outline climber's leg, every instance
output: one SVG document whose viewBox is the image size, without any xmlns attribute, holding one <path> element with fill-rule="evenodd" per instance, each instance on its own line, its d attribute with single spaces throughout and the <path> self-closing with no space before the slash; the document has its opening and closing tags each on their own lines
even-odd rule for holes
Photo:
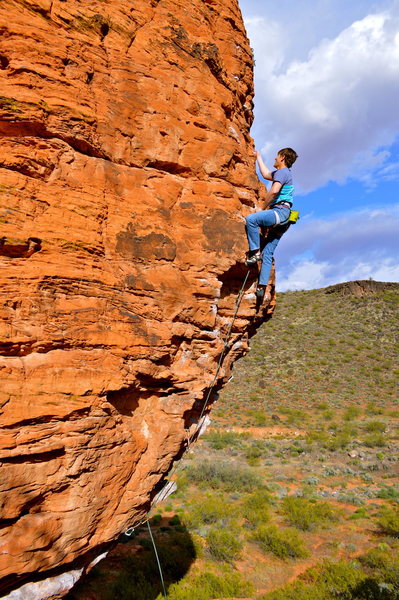
<svg viewBox="0 0 399 600">
<path fill-rule="evenodd" d="M 266 243 L 262 251 L 262 264 L 260 273 L 259 278 L 259 286 L 267 286 L 270 278 L 270 274 L 272 265 L 272 261 L 275 250 L 282 236 L 287 230 L 289 228 L 289 224 L 281 227 L 277 227 L 269 231 L 267 236 Z"/>
<path fill-rule="evenodd" d="M 260 249 L 260 236 L 259 227 L 265 226 L 268 227 L 272 226 L 276 224 L 276 216 L 273 210 L 266 210 L 249 214 L 246 219 L 246 229 L 250 252 L 252 252 Z"/>
<path fill-rule="evenodd" d="M 279 238 L 274 237 L 270 240 L 268 240 L 263 250 L 262 255 L 262 264 L 260 273 L 259 278 L 259 286 L 266 286 L 268 283 L 270 278 L 270 274 L 272 266 L 272 262 L 274 251 L 278 244 Z"/>
</svg>

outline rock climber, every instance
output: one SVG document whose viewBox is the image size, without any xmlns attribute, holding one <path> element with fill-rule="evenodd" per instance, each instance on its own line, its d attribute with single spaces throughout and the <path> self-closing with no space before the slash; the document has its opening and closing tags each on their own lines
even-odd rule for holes
<svg viewBox="0 0 399 600">
<path fill-rule="evenodd" d="M 262 301 L 264 297 L 267 285 L 269 281 L 272 264 L 273 254 L 282 236 L 286 232 L 290 225 L 288 221 L 293 201 L 294 188 L 291 167 L 297 159 L 297 153 L 291 148 L 285 148 L 278 151 L 274 164 L 275 170 L 270 171 L 265 164 L 259 151 L 255 152 L 261 174 L 265 179 L 273 182 L 266 194 L 263 210 L 250 214 L 246 219 L 246 229 L 249 246 L 248 258 L 245 262 L 248 267 L 256 266 L 261 260 L 261 267 L 256 295 Z M 267 234 L 265 244 L 262 250 L 260 240 L 260 227 L 270 227 Z"/>
</svg>

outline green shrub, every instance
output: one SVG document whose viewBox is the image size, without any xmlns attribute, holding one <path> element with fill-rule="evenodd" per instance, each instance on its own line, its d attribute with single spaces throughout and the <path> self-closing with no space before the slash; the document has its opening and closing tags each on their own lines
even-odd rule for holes
<svg viewBox="0 0 399 600">
<path fill-rule="evenodd" d="M 259 490 L 244 499 L 242 510 L 245 518 L 251 525 L 256 527 L 269 521 L 270 517 L 269 506 L 271 502 L 271 497 L 269 493 L 264 490 Z"/>
<path fill-rule="evenodd" d="M 352 504 L 356 506 L 360 506 L 364 505 L 365 501 L 361 498 L 354 492 L 349 492 L 345 494 L 341 493 L 336 497 L 337 501 L 343 503 L 348 504 Z"/>
<path fill-rule="evenodd" d="M 260 461 L 259 457 L 250 456 L 248 457 L 247 458 L 247 462 L 250 467 L 255 467 L 259 466 L 260 462 Z"/>
<path fill-rule="evenodd" d="M 361 581 L 365 579 L 365 575 L 359 567 L 358 563 L 354 562 L 345 563 L 344 561 L 335 562 L 327 560 L 309 570 L 303 575 L 304 580 L 315 584 L 325 590 L 326 598 L 338 598 L 344 600 L 350 600 L 353 598 L 357 598 L 356 594 L 356 590 Z"/>
<path fill-rule="evenodd" d="M 399 591 L 399 548 L 394 549 L 385 544 L 381 544 L 381 545 L 371 550 L 358 559 L 368 574 L 376 578 L 378 581 L 393 585 Z"/>
<path fill-rule="evenodd" d="M 333 451 L 339 450 L 347 447 L 352 440 L 352 436 L 349 432 L 345 431 L 341 431 L 334 436 L 332 436 L 322 445 L 327 449 Z"/>
<path fill-rule="evenodd" d="M 274 500 L 270 492 L 265 489 L 259 489 L 246 496 L 244 500 L 244 506 L 246 506 L 255 509 L 260 509 L 267 505 L 273 504 Z"/>
<path fill-rule="evenodd" d="M 389 500 L 393 500 L 399 498 L 399 490 L 393 486 L 384 486 L 378 491 L 377 496 L 379 498 Z"/>
<path fill-rule="evenodd" d="M 289 584 L 279 589 L 260 596 L 258 600 L 328 600 L 332 600 L 331 596 L 326 596 L 325 591 L 316 585 L 307 585 L 300 581 Z"/>
<path fill-rule="evenodd" d="M 208 442 L 213 449 L 219 450 L 223 449 L 227 447 L 236 447 L 240 448 L 243 444 L 243 440 L 247 438 L 248 436 L 244 434 L 237 433 L 230 431 L 222 431 L 216 430 L 212 431 L 204 437 L 204 440 Z"/>
<path fill-rule="evenodd" d="M 145 538 L 140 541 L 142 548 L 139 552 L 127 556 L 119 562 L 117 571 L 113 571 L 112 584 L 102 578 L 96 584 L 96 591 L 95 596 L 89 593 L 89 597 L 95 597 L 99 600 L 147 600 L 151 598 L 156 598 L 161 591 L 161 584 L 158 567 L 150 539 Z M 180 580 L 187 572 L 197 554 L 191 537 L 184 533 L 179 533 L 172 531 L 168 534 L 157 535 L 156 540 L 157 549 L 166 584 Z M 90 573 L 87 578 L 90 580 Z"/>
<path fill-rule="evenodd" d="M 325 468 L 322 475 L 324 476 L 322 477 L 329 477 L 339 475 L 340 471 L 340 469 L 332 466 L 329 466 Z"/>
<path fill-rule="evenodd" d="M 145 576 L 141 573 L 137 573 L 133 578 L 131 573 L 123 572 L 111 583 L 105 593 L 105 595 L 100 597 L 106 600 L 123 600 L 127 599 L 148 600 L 148 598 L 154 597 L 158 591 L 157 587 L 151 582 L 146 580 Z"/>
<path fill-rule="evenodd" d="M 304 411 L 300 409 L 288 409 L 287 412 L 287 424 L 298 426 L 303 425 L 303 423 L 307 421 L 308 420 L 308 416 L 305 411 Z"/>
<path fill-rule="evenodd" d="M 304 542 L 299 536 L 297 531 L 292 528 L 280 529 L 274 525 L 262 525 L 257 528 L 252 535 L 252 539 L 256 541 L 264 551 L 269 552 L 280 558 L 302 558 L 308 556 L 308 552 L 305 548 Z"/>
<path fill-rule="evenodd" d="M 356 562 L 344 563 L 343 561 L 335 562 L 327 560 L 309 569 L 296 580 L 280 589 L 261 596 L 258 600 L 396 600 L 398 596 L 396 582 L 398 577 L 397 556 L 393 558 L 386 555 L 376 557 L 373 551 L 367 555 L 359 558 L 360 563 Z M 384 572 L 382 563 L 389 564 L 388 568 Z"/>
<path fill-rule="evenodd" d="M 152 521 L 151 519 L 153 525 L 159 525 L 161 523 L 162 519 L 162 515 L 158 513 L 152 517 Z"/>
<path fill-rule="evenodd" d="M 360 519 L 363 518 L 368 518 L 368 514 L 366 509 L 364 507 L 356 509 L 350 516 L 349 519 L 354 520 Z"/>
<path fill-rule="evenodd" d="M 370 447 L 384 447 L 387 445 L 387 441 L 385 436 L 381 433 L 372 433 L 370 434 L 364 438 L 363 442 L 365 446 Z"/>
<path fill-rule="evenodd" d="M 317 486 L 319 483 L 319 478 L 315 476 L 310 476 L 312 477 L 309 477 L 304 481 L 305 485 L 310 486 Z"/>
<path fill-rule="evenodd" d="M 325 445 L 329 441 L 329 437 L 328 436 L 324 430 L 320 428 L 320 429 L 316 430 L 316 429 L 313 430 L 309 429 L 307 435 L 305 439 L 307 445 L 310 446 L 314 443 L 318 443 L 317 442 L 321 443 Z"/>
<path fill-rule="evenodd" d="M 146 537 L 141 537 L 137 539 L 137 543 L 140 545 L 144 548 L 150 550 L 153 548 L 151 540 Z"/>
<path fill-rule="evenodd" d="M 181 523 L 179 515 L 175 514 L 169 521 L 169 525 L 173 526 L 177 526 L 182 524 Z"/>
<path fill-rule="evenodd" d="M 217 462 L 204 461 L 200 463 L 191 465 L 186 470 L 187 476 L 190 481 L 204 487 L 216 489 L 221 488 L 227 491 L 235 491 L 240 492 L 251 491 L 257 488 L 262 487 L 262 483 L 258 476 L 249 468 L 221 461 Z"/>
<path fill-rule="evenodd" d="M 323 418 L 328 421 L 332 420 L 334 417 L 334 412 L 330 409 L 329 409 L 323 412 Z"/>
<path fill-rule="evenodd" d="M 239 573 L 235 572 L 225 571 L 223 575 L 219 576 L 211 572 L 205 572 L 196 577 L 186 578 L 178 583 L 171 585 L 168 590 L 168 600 L 210 600 L 216 598 L 228 598 L 247 597 L 253 593 L 253 586 L 248 582 L 244 581 Z M 158 600 L 162 600 L 160 596 Z"/>
<path fill-rule="evenodd" d="M 206 537 L 209 552 L 217 561 L 226 562 L 231 562 L 239 558 L 243 545 L 236 532 L 225 529 L 212 528 L 208 533 Z"/>
<path fill-rule="evenodd" d="M 378 405 L 374 402 L 369 402 L 366 408 L 366 413 L 372 415 L 376 415 L 383 414 L 383 409 L 377 406 Z"/>
<path fill-rule="evenodd" d="M 175 492 L 174 497 L 175 498 L 184 496 L 185 492 L 187 489 L 189 484 L 188 479 L 186 474 L 183 470 L 179 473 L 178 471 L 176 483 L 177 483 L 177 492 Z"/>
<path fill-rule="evenodd" d="M 260 427 L 265 426 L 267 422 L 267 416 L 265 412 L 261 410 L 257 409 L 250 409 L 252 410 L 248 410 L 246 414 L 247 414 L 250 419 L 250 424 L 253 425 Z"/>
<path fill-rule="evenodd" d="M 246 450 L 245 455 L 247 459 L 258 458 L 262 456 L 264 454 L 265 450 L 264 444 L 260 443 L 258 442 L 260 441 L 256 441 L 250 445 Z"/>
<path fill-rule="evenodd" d="M 206 525 L 218 523 L 228 525 L 239 513 L 235 505 L 227 502 L 223 496 L 210 493 L 205 495 L 201 495 L 191 502 L 183 516 L 183 520 L 188 527 L 198 527 L 204 524 Z"/>
<path fill-rule="evenodd" d="M 364 555 L 359 558 L 360 563 L 365 566 L 374 569 L 384 569 L 386 562 L 390 559 L 392 552 L 390 547 L 386 544 L 382 544 L 378 547 L 374 548 L 370 550 Z"/>
<path fill-rule="evenodd" d="M 364 427 L 366 431 L 370 433 L 374 433 L 378 432 L 381 433 L 385 432 L 386 428 L 386 424 L 381 421 L 373 420 L 375 421 L 368 421 L 365 425 Z"/>
<path fill-rule="evenodd" d="M 356 418 L 361 415 L 361 410 L 359 407 L 355 406 L 349 406 L 344 413 L 343 417 L 345 421 L 350 421 L 355 418 Z"/>
<path fill-rule="evenodd" d="M 285 497 L 282 502 L 282 510 L 290 523 L 291 524 L 303 530 L 308 530 L 313 529 L 322 524 L 327 524 L 338 519 L 338 511 L 329 504 L 325 502 L 320 502 L 312 501 L 306 498 L 300 497 Z"/>
<path fill-rule="evenodd" d="M 399 537 L 399 509 L 384 508 L 381 512 L 381 515 L 378 521 L 379 529 L 384 533 L 391 536 Z"/>
</svg>

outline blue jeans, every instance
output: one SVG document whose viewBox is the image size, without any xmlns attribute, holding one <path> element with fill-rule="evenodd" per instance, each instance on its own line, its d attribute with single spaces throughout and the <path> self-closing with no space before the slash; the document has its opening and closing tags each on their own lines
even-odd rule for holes
<svg viewBox="0 0 399 600">
<path fill-rule="evenodd" d="M 285 224 L 289 217 L 290 207 L 278 207 L 280 208 L 269 209 L 250 214 L 246 219 L 246 229 L 250 252 L 261 248 L 259 227 L 271 227 L 276 224 L 277 219 L 274 210 L 279 214 L 281 226 L 277 226 L 269 230 L 265 245 L 262 250 L 262 264 L 259 279 L 259 285 L 267 285 L 269 281 L 272 264 L 273 254 L 282 236 L 290 225 Z"/>
</svg>

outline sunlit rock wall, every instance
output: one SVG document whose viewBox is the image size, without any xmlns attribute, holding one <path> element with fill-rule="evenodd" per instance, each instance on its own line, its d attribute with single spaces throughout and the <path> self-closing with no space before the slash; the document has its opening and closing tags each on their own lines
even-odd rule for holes
<svg viewBox="0 0 399 600">
<path fill-rule="evenodd" d="M 250 133 L 253 100 L 252 55 L 236 0 L 90 0 L 4 0 L 0 4 L 0 279 L 1 308 L 0 471 L 1 526 L 0 535 L 0 595 L 30 599 L 60 596 L 82 572 L 127 527 L 143 518 L 176 457 L 180 456 L 214 378 L 245 272 L 242 262 L 246 248 L 244 218 L 260 198 Z M 255 307 L 253 273 L 248 280 L 215 389 L 227 381 L 233 361 L 247 350 L 246 339 L 273 307 Z"/>
</svg>

